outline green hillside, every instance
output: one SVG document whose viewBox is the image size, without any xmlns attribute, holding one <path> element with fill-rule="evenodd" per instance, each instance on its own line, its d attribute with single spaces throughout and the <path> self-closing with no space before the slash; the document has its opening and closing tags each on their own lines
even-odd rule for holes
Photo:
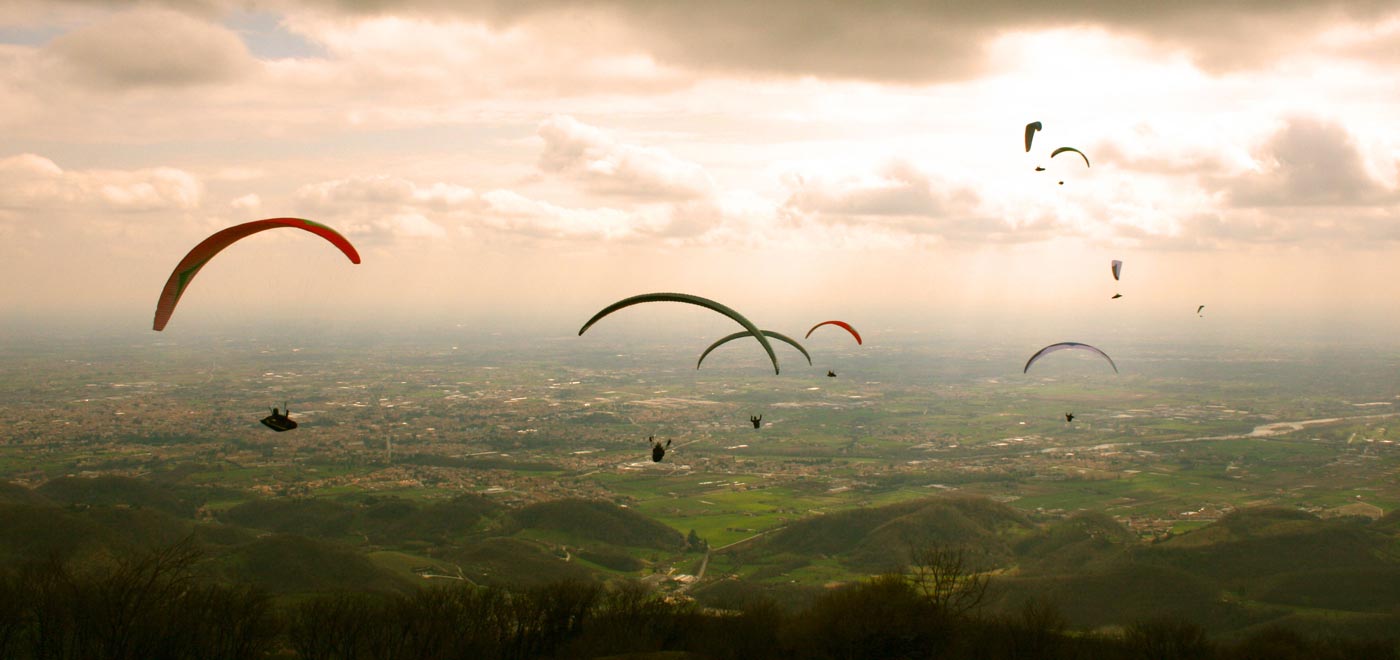
<svg viewBox="0 0 1400 660">
<path fill-rule="evenodd" d="M 556 531 L 590 540 L 601 541 L 612 545 L 678 551 L 685 547 L 685 538 L 680 532 L 629 509 L 605 502 L 576 499 L 565 499 L 531 505 L 511 512 L 510 517 L 518 528 L 531 528 Z"/>
<path fill-rule="evenodd" d="M 39 494 L 56 503 L 68 505 L 111 506 L 125 506 L 133 508 L 154 508 L 173 515 L 185 517 L 192 515 L 199 503 L 178 496 L 170 489 L 159 486 L 147 480 L 116 476 L 102 476 L 94 478 L 62 477 L 50 480 L 36 489 Z"/>
</svg>

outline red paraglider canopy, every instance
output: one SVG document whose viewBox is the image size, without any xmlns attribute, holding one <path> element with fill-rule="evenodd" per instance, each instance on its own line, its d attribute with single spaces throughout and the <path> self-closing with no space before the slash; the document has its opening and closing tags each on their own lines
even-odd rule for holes
<svg viewBox="0 0 1400 660">
<path fill-rule="evenodd" d="M 855 339 L 859 345 L 863 345 L 860 334 L 850 325 L 845 322 L 837 320 L 829 320 L 814 325 L 803 338 L 809 338 L 813 331 L 824 325 L 836 325 L 848 331 Z"/>
<path fill-rule="evenodd" d="M 352 244 L 339 233 L 327 226 L 308 220 L 296 218 L 272 218 L 245 223 L 224 229 L 210 236 L 193 248 L 177 265 L 169 277 L 159 297 L 154 319 L 153 329 L 160 332 L 166 326 L 180 298 L 200 269 L 222 250 L 235 242 L 252 234 L 274 228 L 287 227 L 302 229 L 322 237 L 340 249 L 353 264 L 360 264 L 360 256 Z"/>
</svg>

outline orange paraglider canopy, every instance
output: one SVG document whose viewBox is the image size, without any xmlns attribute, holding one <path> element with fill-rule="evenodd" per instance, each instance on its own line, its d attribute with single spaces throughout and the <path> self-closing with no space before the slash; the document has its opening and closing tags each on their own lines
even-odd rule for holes
<svg viewBox="0 0 1400 660">
<path fill-rule="evenodd" d="M 153 330 L 162 331 L 172 315 L 179 300 L 199 270 L 224 248 L 252 234 L 271 229 L 286 227 L 302 229 L 322 237 L 340 249 L 353 264 L 360 264 L 360 256 L 352 244 L 343 236 L 329 227 L 309 220 L 294 218 L 272 218 L 245 223 L 224 229 L 210 236 L 193 248 L 176 266 L 169 277 L 159 297 L 154 317 Z"/>
</svg>

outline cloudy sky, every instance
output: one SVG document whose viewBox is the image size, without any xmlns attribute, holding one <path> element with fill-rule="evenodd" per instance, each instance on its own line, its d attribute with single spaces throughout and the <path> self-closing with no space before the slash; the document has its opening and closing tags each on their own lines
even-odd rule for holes
<svg viewBox="0 0 1400 660">
<path fill-rule="evenodd" d="M 296 231 L 262 233 L 227 251 L 200 275 L 170 326 L 264 310 L 307 309 L 355 321 L 513 319 L 573 326 L 611 300 L 643 291 L 681 290 L 720 299 L 754 316 L 875 318 L 891 326 L 1016 312 L 1067 323 L 1120 316 L 1191 323 L 1198 303 L 1218 322 L 1325 318 L 1400 323 L 1400 2 L 1323 0 L 872 2 L 581 0 L 202 0 L 158 2 L 7 0 L 0 10 L 0 312 L 19 319 L 90 317 L 147 326 L 160 286 L 185 251 L 222 226 L 265 217 L 302 216 L 336 227 L 358 246 L 365 263 L 353 267 L 329 246 Z M 1021 133 L 1030 120 L 1044 124 L 1028 154 Z M 1060 145 L 1080 148 L 1093 167 L 1072 156 L 1048 157 Z M 1112 258 L 1126 261 L 1121 284 L 1108 276 Z"/>
</svg>

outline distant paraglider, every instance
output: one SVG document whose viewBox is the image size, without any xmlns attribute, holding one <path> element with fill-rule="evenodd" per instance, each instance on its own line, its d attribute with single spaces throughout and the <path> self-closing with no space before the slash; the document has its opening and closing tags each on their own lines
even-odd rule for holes
<svg viewBox="0 0 1400 660">
<path fill-rule="evenodd" d="M 1198 317 L 1203 317 L 1202 312 L 1205 306 L 1206 305 L 1199 305 L 1197 311 Z"/>
<path fill-rule="evenodd" d="M 245 223 L 224 229 L 210 236 L 193 248 L 176 266 L 170 275 L 158 299 L 153 326 L 154 331 L 162 331 L 170 319 L 179 300 L 198 272 L 215 256 L 226 247 L 252 234 L 271 229 L 286 227 L 302 229 L 322 237 L 340 249 L 353 264 L 361 263 L 359 254 L 351 243 L 343 236 L 329 227 L 309 220 L 294 218 L 273 218 Z"/>
<path fill-rule="evenodd" d="M 1122 267 L 1122 260 L 1111 260 L 1111 272 L 1115 281 L 1119 281 Z M 1122 297 L 1122 293 L 1117 293 L 1110 299 L 1116 299 Z"/>
<path fill-rule="evenodd" d="M 1062 153 L 1072 152 L 1081 156 L 1087 167 L 1091 167 L 1090 162 L 1086 155 L 1078 149 L 1071 147 L 1061 147 L 1056 149 L 1052 152 L 1050 157 L 1053 158 Z"/>
<path fill-rule="evenodd" d="M 697 361 L 696 369 L 699 369 L 704 359 L 714 350 L 720 346 L 731 341 L 745 337 L 750 336 L 750 332 L 745 331 L 732 334 L 722 338 L 711 345 L 702 353 Z M 792 346 L 802 353 L 809 363 L 809 367 L 812 363 L 811 357 L 804 347 L 794 340 L 789 337 L 773 331 L 761 330 L 763 334 L 774 339 L 784 342 Z"/>
<path fill-rule="evenodd" d="M 1073 421 L 1075 416 L 1073 413 L 1067 412 L 1066 411 L 1065 416 L 1066 422 L 1068 423 Z"/>
<path fill-rule="evenodd" d="M 750 421 L 755 429 L 760 428 L 762 420 L 762 414 L 757 416 L 751 416 Z"/>
<path fill-rule="evenodd" d="M 1024 138 L 1025 150 L 1028 154 L 1031 148 L 1033 139 L 1036 132 L 1042 129 L 1042 124 L 1038 121 L 1037 121 L 1026 124 L 1025 129 Z M 1043 168 L 1037 168 L 1038 172 Z"/>
<path fill-rule="evenodd" d="M 277 407 L 272 408 L 272 414 L 260 420 L 262 424 L 277 432 L 282 432 L 295 429 L 299 426 L 297 423 L 289 418 L 290 411 L 285 404 L 281 413 Z"/>
<path fill-rule="evenodd" d="M 1060 147 L 1051 152 L 1051 157 L 1052 159 L 1061 153 L 1072 152 L 1081 156 L 1087 167 L 1091 167 L 1088 157 L 1077 149 L 1072 147 Z M 1059 181 L 1059 185 L 1064 185 L 1064 180 Z"/>
<path fill-rule="evenodd" d="M 670 439 L 667 440 L 664 446 L 658 441 L 655 441 L 654 436 L 649 436 L 648 440 L 652 445 L 652 458 L 653 462 L 661 462 L 665 454 L 666 450 L 670 447 L 671 443 Z"/>
<path fill-rule="evenodd" d="M 836 377 L 836 373 L 834 371 L 828 370 L 827 376 L 832 378 Z"/>
<path fill-rule="evenodd" d="M 747 330 L 747 334 L 756 338 L 769 356 L 775 370 L 775 374 L 779 372 L 778 360 L 774 351 L 765 334 L 750 321 L 736 311 L 715 301 L 697 296 L 680 293 L 653 293 L 634 296 L 620 300 L 599 311 L 582 326 L 578 333 L 581 336 L 594 324 L 604 317 L 618 310 L 637 304 L 652 302 L 679 302 L 700 306 L 722 314 L 737 322 Z"/>
<path fill-rule="evenodd" d="M 844 329 L 854 337 L 858 345 L 863 345 L 862 339 L 859 333 L 852 326 L 845 322 L 837 320 L 829 320 L 814 325 L 806 334 L 804 338 L 810 338 L 811 334 L 818 328 L 827 325 L 833 325 Z"/>
<path fill-rule="evenodd" d="M 1030 367 L 1042 357 L 1051 353 L 1063 350 L 1081 350 L 1091 352 L 1098 355 L 1106 360 L 1113 369 L 1115 373 L 1118 373 L 1116 365 L 1110 356 L 1101 350 L 1091 345 L 1075 342 L 1061 342 L 1044 347 L 1031 356 L 1026 363 L 1023 369 L 1023 373 L 1027 373 Z"/>
</svg>

